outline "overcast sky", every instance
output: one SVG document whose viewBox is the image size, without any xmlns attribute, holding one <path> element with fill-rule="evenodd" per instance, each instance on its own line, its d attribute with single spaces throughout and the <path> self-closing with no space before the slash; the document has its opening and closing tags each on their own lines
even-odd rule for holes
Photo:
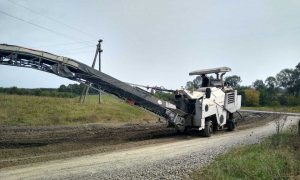
<svg viewBox="0 0 300 180">
<path fill-rule="evenodd" d="M 165 0 L 151 0 L 146 1 L 136 0 L 127 1 L 73 0 L 11 0 L 17 3 L 68 25 L 97 38 L 89 36 L 38 15 L 7 0 L 0 0 L 0 10 L 14 16 L 58 32 L 83 40 L 91 42 L 95 47 L 90 47 L 67 38 L 58 35 L 0 13 L 0 43 L 16 45 L 47 51 L 55 54 L 69 57 L 91 66 L 98 39 L 103 39 L 102 48 L 102 71 L 122 81 L 127 82 L 146 85 L 161 85 L 167 88 L 174 89 L 185 86 L 186 82 L 195 78 L 187 74 L 195 70 L 227 66 L 232 68 L 232 72 L 226 74 L 242 76 L 242 85 L 250 85 L 257 79 L 265 79 L 269 76 L 274 76 L 281 70 L 285 68 L 294 68 L 300 61 L 300 1 L 253 0 L 245 1 L 240 0 L 232 1 L 191 0 L 187 1 Z M 58 87 L 62 84 L 75 83 L 69 80 L 47 73 L 30 69 L 6 66 L 0 66 L 0 87 L 8 87 L 15 86 L 25 88 L 50 87 Z M 75 43 L 70 45 L 50 46 L 63 43 Z"/>
</svg>

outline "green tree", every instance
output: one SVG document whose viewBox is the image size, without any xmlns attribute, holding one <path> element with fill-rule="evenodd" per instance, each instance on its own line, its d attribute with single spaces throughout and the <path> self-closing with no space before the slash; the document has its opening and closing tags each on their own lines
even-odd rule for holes
<svg viewBox="0 0 300 180">
<path fill-rule="evenodd" d="M 275 77 L 271 76 L 269 76 L 265 81 L 267 88 L 275 89 L 275 88 L 277 85 L 277 81 Z"/>
<path fill-rule="evenodd" d="M 155 97 L 159 99 L 160 99 L 160 95 L 157 93 L 155 93 L 154 96 Z"/>
<path fill-rule="evenodd" d="M 270 105 L 270 106 L 275 107 L 281 106 L 280 105 L 279 101 L 275 100 L 271 102 Z"/>
<path fill-rule="evenodd" d="M 245 101 L 246 103 L 245 98 L 245 91 L 246 89 L 250 89 L 252 87 L 248 86 L 239 86 L 235 88 L 237 90 L 237 94 L 242 96 L 242 106 L 246 106 L 246 104 Z"/>
<path fill-rule="evenodd" d="M 42 90 L 40 89 L 34 89 L 33 93 L 34 93 L 35 96 L 41 96 L 42 94 Z"/>
<path fill-rule="evenodd" d="M 197 89 L 201 87 L 202 83 L 202 77 L 201 76 L 197 76 L 193 81 L 193 82 L 195 89 Z"/>
<path fill-rule="evenodd" d="M 275 87 L 275 92 L 278 93 L 282 94 L 285 93 L 286 90 L 283 88 L 279 87 Z"/>
<path fill-rule="evenodd" d="M 160 99 L 162 98 L 163 92 L 159 90 L 158 89 L 155 93 L 156 97 Z"/>
<path fill-rule="evenodd" d="M 300 97 L 296 97 L 295 95 L 288 93 L 286 93 L 282 95 L 278 98 L 281 105 L 290 106 L 299 106 L 300 104 Z"/>
<path fill-rule="evenodd" d="M 151 89 L 150 92 L 153 96 L 155 93 L 153 89 Z"/>
<path fill-rule="evenodd" d="M 66 92 L 66 88 L 67 89 L 65 85 L 61 85 L 58 89 L 58 92 Z"/>
<path fill-rule="evenodd" d="M 186 84 L 185 89 L 189 90 L 196 89 L 196 88 L 193 82 L 192 81 L 188 81 Z"/>
<path fill-rule="evenodd" d="M 295 96 L 299 96 L 300 92 L 300 64 L 299 62 L 295 69 L 284 69 L 277 74 L 276 77 L 277 81 L 279 85 L 280 86 L 285 88 L 291 93 L 297 95 Z"/>
<path fill-rule="evenodd" d="M 29 95 L 30 94 L 30 90 L 26 89 L 24 89 L 24 95 Z"/>
<path fill-rule="evenodd" d="M 268 92 L 266 90 L 262 90 L 260 91 L 259 100 L 259 104 L 262 106 L 266 106 L 270 104 L 270 100 Z"/>
<path fill-rule="evenodd" d="M 296 82 L 295 91 L 297 92 L 297 96 L 299 96 L 300 94 L 300 63 L 297 64 L 299 65 L 297 65 L 295 70 Z"/>
<path fill-rule="evenodd" d="M 18 88 L 16 86 L 12 86 L 14 87 L 10 88 L 8 92 L 10 93 L 8 94 L 17 94 L 18 92 Z"/>
<path fill-rule="evenodd" d="M 229 82 L 229 85 L 233 87 L 235 87 L 239 86 L 242 81 L 240 76 L 234 75 L 233 76 L 229 76 L 225 77 L 224 82 Z"/>
<path fill-rule="evenodd" d="M 271 76 L 269 76 L 265 81 L 267 89 L 267 92 L 269 96 L 269 101 L 271 102 L 275 101 L 278 102 L 277 97 L 276 89 L 277 83 L 277 81 L 275 77 Z"/>
<path fill-rule="evenodd" d="M 42 96 L 50 96 L 50 91 L 42 91 Z"/>
<path fill-rule="evenodd" d="M 257 91 L 253 89 L 246 89 L 245 92 L 245 101 L 248 107 L 249 106 L 258 106 L 259 104 L 259 97 L 260 93 Z"/>
<path fill-rule="evenodd" d="M 175 97 L 175 95 L 170 93 L 162 93 L 161 98 L 162 99 L 166 101 L 170 101 L 174 99 Z"/>
<path fill-rule="evenodd" d="M 80 89 L 80 85 L 76 84 L 72 84 L 72 86 L 69 85 L 72 90 L 72 93 L 74 93 L 78 95 L 80 95 L 80 91 L 81 93 Z"/>
<path fill-rule="evenodd" d="M 254 84 L 252 84 L 255 89 L 255 90 L 259 91 L 265 89 L 266 89 L 266 87 L 263 81 L 264 80 L 257 80 L 252 83 Z"/>
</svg>

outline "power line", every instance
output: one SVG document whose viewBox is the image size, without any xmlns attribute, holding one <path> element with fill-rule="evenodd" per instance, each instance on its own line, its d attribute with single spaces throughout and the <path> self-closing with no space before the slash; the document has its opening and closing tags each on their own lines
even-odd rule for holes
<svg viewBox="0 0 300 180">
<path fill-rule="evenodd" d="M 84 48 L 80 48 L 70 49 L 58 51 L 54 51 L 55 53 L 60 52 L 68 51 L 73 50 L 84 49 L 89 48 L 93 48 L 91 47 L 82 47 Z"/>
<path fill-rule="evenodd" d="M 72 53 L 68 53 L 64 54 L 63 52 L 63 55 L 76 54 L 85 53 L 92 52 L 96 52 L 94 51 L 85 51 L 83 52 Z"/>
<path fill-rule="evenodd" d="M 26 9 L 39 15 L 44 17 L 45 18 L 49 19 L 58 23 L 65 26 L 77 31 L 89 36 L 95 38 L 100 39 L 94 36 L 79 30 L 66 24 L 61 22 L 49 17 L 35 11 L 26 7 L 15 2 L 11 0 L 6 0 L 17 5 Z"/>
<path fill-rule="evenodd" d="M 2 11 L 0 11 L 0 13 L 4 14 L 11 17 L 19 20 L 30 24 L 43 29 L 59 35 L 72 40 L 86 45 L 92 47 L 94 47 L 90 45 L 85 43 L 84 42 L 84 41 L 77 38 L 75 38 L 71 36 L 69 36 L 65 34 L 63 34 L 59 32 L 52 30 L 36 24 L 30 22 L 25 20 L 9 14 Z"/>
<path fill-rule="evenodd" d="M 46 47 L 57 46 L 66 45 L 73 44 L 82 43 L 80 42 L 76 42 L 72 43 L 58 44 L 52 45 L 42 46 L 30 47 L 33 48 L 39 48 Z M 93 41 L 82 41 L 85 42 L 91 42 L 96 40 L 91 40 Z"/>
</svg>

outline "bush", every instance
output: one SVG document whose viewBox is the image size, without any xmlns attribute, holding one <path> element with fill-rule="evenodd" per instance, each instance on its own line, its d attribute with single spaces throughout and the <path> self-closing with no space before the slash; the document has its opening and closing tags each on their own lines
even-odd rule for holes
<svg viewBox="0 0 300 180">
<path fill-rule="evenodd" d="M 296 95 L 290 94 L 285 94 L 280 96 L 279 95 L 279 100 L 281 105 L 288 106 L 299 106 L 300 104 L 300 98 L 295 96 Z"/>
<path fill-rule="evenodd" d="M 253 89 L 246 89 L 245 92 L 245 103 L 249 106 L 259 106 L 259 97 L 260 93 L 257 91 Z"/>
<path fill-rule="evenodd" d="M 289 95 L 287 101 L 288 102 L 288 106 L 296 106 L 300 105 L 300 98 L 295 96 L 296 95 Z"/>
<path fill-rule="evenodd" d="M 22 89 L 18 89 L 16 92 L 17 95 L 24 95 L 24 91 Z"/>
<path fill-rule="evenodd" d="M 279 101 L 272 101 L 270 104 L 270 106 L 275 107 L 279 107 L 280 105 Z"/>
<path fill-rule="evenodd" d="M 47 96 L 45 97 L 50 96 L 50 92 L 48 91 L 42 91 L 42 96 Z"/>
<path fill-rule="evenodd" d="M 246 100 L 245 95 L 245 90 L 247 89 L 251 89 L 251 87 L 249 86 L 239 86 L 235 88 L 237 90 L 237 94 L 242 96 L 242 106 L 246 106 L 246 103 L 245 98 Z"/>
<path fill-rule="evenodd" d="M 18 89 L 15 85 L 14 87 L 10 88 L 8 91 L 9 94 L 17 94 L 18 93 Z"/>
<path fill-rule="evenodd" d="M 259 104 L 262 106 L 266 106 L 270 104 L 269 100 L 270 102 L 270 100 L 268 92 L 264 91 L 266 90 L 262 90 L 260 91 L 259 100 Z"/>
<path fill-rule="evenodd" d="M 42 95 L 42 91 L 39 89 L 34 89 L 33 94 L 36 96 L 41 96 Z"/>
<path fill-rule="evenodd" d="M 24 95 L 30 95 L 31 94 L 30 90 L 24 89 L 23 92 Z"/>
</svg>

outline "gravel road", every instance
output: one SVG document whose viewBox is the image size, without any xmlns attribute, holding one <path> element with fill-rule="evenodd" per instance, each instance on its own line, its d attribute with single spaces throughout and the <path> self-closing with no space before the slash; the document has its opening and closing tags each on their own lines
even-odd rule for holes
<svg viewBox="0 0 300 180">
<path fill-rule="evenodd" d="M 103 153 L 78 157 L 33 164 L 4 168 L 0 170 L 0 179 L 180 179 L 187 175 L 188 172 L 200 167 L 206 165 L 211 161 L 219 154 L 234 146 L 249 144 L 258 142 L 260 139 L 275 133 L 275 125 L 271 122 L 266 125 L 241 131 L 228 132 L 215 135 L 209 138 L 200 138 L 182 141 L 156 145 L 151 144 L 146 146 L 111 152 L 107 152 Z M 298 123 L 299 117 L 292 116 L 288 116 L 285 127 Z"/>
<path fill-rule="evenodd" d="M 123 123 L 112 124 L 96 123 L 68 126 L 0 126 L 0 169 L 12 166 L 36 163 L 39 162 L 45 162 L 53 160 L 60 160 L 68 158 L 102 153 L 116 151 L 150 145 L 159 144 L 163 144 L 193 139 L 202 137 L 198 131 L 190 131 L 184 135 L 177 135 L 175 128 L 166 128 L 165 123 L 157 121 L 149 121 L 151 122 Z M 263 126 L 279 116 L 260 113 L 242 113 L 244 119 L 237 117 L 238 125 L 237 131 L 248 129 L 254 126 Z M 215 136 L 227 132 L 225 129 L 220 131 L 216 131 Z"/>
</svg>

